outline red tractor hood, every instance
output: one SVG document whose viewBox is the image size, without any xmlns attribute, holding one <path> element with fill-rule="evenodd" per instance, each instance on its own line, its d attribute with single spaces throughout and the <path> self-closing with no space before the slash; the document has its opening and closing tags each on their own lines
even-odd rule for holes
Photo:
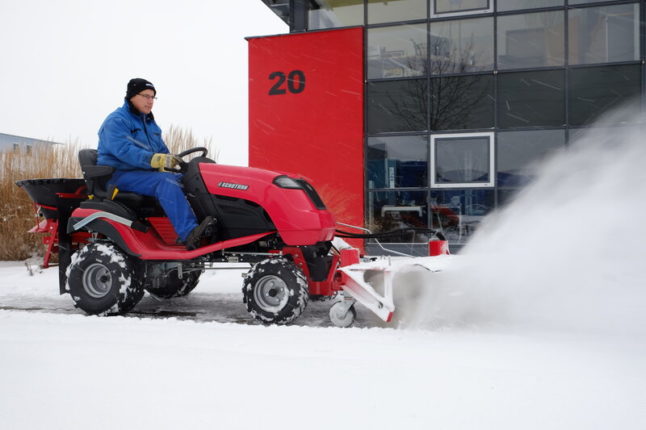
<svg viewBox="0 0 646 430">
<path fill-rule="evenodd" d="M 205 163 L 199 163 L 200 173 L 209 193 L 221 196 L 246 200 L 258 204 L 266 211 L 284 242 L 288 245 L 310 245 L 323 241 L 333 240 L 335 229 L 335 221 L 333 216 L 325 207 L 317 194 L 302 176 L 281 173 L 255 168 Z M 285 188 L 275 184 L 275 179 L 281 176 L 288 176 L 304 186 L 298 188 Z"/>
</svg>

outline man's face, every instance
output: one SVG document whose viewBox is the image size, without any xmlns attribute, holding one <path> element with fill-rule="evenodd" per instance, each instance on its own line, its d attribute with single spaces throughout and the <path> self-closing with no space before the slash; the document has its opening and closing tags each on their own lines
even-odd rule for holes
<svg viewBox="0 0 646 430">
<path fill-rule="evenodd" d="M 148 114 L 151 113 L 154 101 L 155 92 L 150 89 L 146 89 L 131 98 L 130 100 L 134 107 L 140 112 L 144 114 Z"/>
</svg>

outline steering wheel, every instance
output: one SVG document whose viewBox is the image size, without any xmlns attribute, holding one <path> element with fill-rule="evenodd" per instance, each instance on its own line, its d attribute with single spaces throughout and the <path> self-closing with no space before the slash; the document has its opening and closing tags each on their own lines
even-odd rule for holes
<svg viewBox="0 0 646 430">
<path fill-rule="evenodd" d="M 196 147 L 184 151 L 174 156 L 178 160 L 179 164 L 178 168 L 167 169 L 165 170 L 169 172 L 180 173 L 185 173 L 187 170 L 188 163 L 181 158 L 187 157 L 186 156 L 196 152 L 201 152 L 200 157 L 206 157 L 207 153 L 208 153 L 208 149 L 204 147 Z"/>
<path fill-rule="evenodd" d="M 196 147 L 184 151 L 176 155 L 177 158 L 182 158 L 190 154 L 197 152 L 201 152 L 203 153 L 199 156 L 202 157 L 206 157 L 207 153 L 208 153 L 208 149 L 204 147 Z"/>
</svg>

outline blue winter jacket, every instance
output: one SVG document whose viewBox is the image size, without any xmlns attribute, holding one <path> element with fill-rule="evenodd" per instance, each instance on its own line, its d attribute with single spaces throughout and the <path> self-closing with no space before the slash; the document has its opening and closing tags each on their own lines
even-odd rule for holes
<svg viewBox="0 0 646 430">
<path fill-rule="evenodd" d="M 161 130 L 154 120 L 152 114 L 145 115 L 138 112 L 125 100 L 124 105 L 112 112 L 105 120 L 99 130 L 98 156 L 97 164 L 111 166 L 119 170 L 153 170 L 150 165 L 151 156 L 155 153 L 170 153 L 161 136 Z"/>
</svg>

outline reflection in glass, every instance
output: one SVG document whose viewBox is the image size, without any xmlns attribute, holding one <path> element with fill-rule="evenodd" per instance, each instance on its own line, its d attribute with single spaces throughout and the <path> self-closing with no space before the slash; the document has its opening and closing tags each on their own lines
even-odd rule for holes
<svg viewBox="0 0 646 430">
<path fill-rule="evenodd" d="M 493 44 L 493 17 L 437 22 L 431 22 L 431 70 L 433 74 L 443 74 L 468 72 L 492 69 L 494 61 Z"/>
<path fill-rule="evenodd" d="M 497 0 L 497 11 L 505 11 L 527 9 L 533 9 L 546 7 L 561 6 L 564 4 L 564 0 Z"/>
<path fill-rule="evenodd" d="M 523 189 L 518 187 L 513 187 L 509 188 L 496 188 L 497 194 L 497 207 L 500 208 L 510 204 L 514 201 Z"/>
<path fill-rule="evenodd" d="M 438 78 L 432 79 L 431 86 L 431 130 L 469 129 L 490 128 L 494 126 L 494 79 L 492 75 L 469 76 Z"/>
<path fill-rule="evenodd" d="M 440 186 L 444 184 L 474 184 L 489 184 L 491 179 L 490 164 L 491 157 L 489 136 L 472 136 L 468 137 L 441 137 L 433 138 L 434 158 L 434 182 L 431 186 Z"/>
<path fill-rule="evenodd" d="M 368 132 L 372 134 L 382 132 L 407 131 L 421 131 L 428 130 L 427 118 L 428 114 L 428 86 L 426 78 L 409 80 L 386 82 L 368 82 L 367 87 L 368 98 L 367 102 Z"/>
<path fill-rule="evenodd" d="M 427 202 L 428 196 L 427 191 L 379 191 L 368 193 L 368 228 L 374 232 L 388 232 L 393 230 L 414 228 L 423 229 L 428 228 Z M 379 241 L 390 243 L 426 243 L 430 238 L 429 233 L 408 232 L 401 235 L 388 237 Z"/>
<path fill-rule="evenodd" d="M 452 244 L 464 244 L 475 232 L 479 224 L 494 207 L 494 191 L 482 189 L 456 189 L 452 190 L 431 191 L 431 228 L 441 231 Z"/>
<path fill-rule="evenodd" d="M 310 1 L 309 22 L 309 30 L 317 29 L 321 29 L 360 25 L 364 25 L 364 7 L 362 1 L 350 0 L 316 0 Z"/>
<path fill-rule="evenodd" d="M 382 28 L 367 29 L 368 48 L 367 55 L 368 78 L 393 78 L 415 76 L 420 76 L 426 74 L 427 66 L 427 27 L 425 23 L 418 25 L 410 25 Z"/>
<path fill-rule="evenodd" d="M 564 72 L 560 70 L 552 71 L 508 73 L 498 75 L 498 100 L 497 107 L 499 128 L 539 126 L 562 126 L 565 122 L 564 77 Z"/>
<path fill-rule="evenodd" d="M 496 141 L 497 163 L 497 187 L 520 187 L 525 185 L 533 179 L 539 164 L 555 151 L 564 147 L 565 143 L 565 130 L 538 130 L 534 131 L 515 131 L 498 133 Z"/>
<path fill-rule="evenodd" d="M 574 125 L 582 125 L 591 123 L 601 115 L 639 95 L 641 90 L 641 80 L 640 65 L 625 65 L 621 66 L 612 66 L 588 68 L 578 68 L 569 70 L 569 124 Z"/>
<path fill-rule="evenodd" d="M 570 10 L 568 19 L 569 33 L 569 64 L 583 64 L 613 62 L 630 61 L 639 60 L 639 4 L 624 4 L 620 5 L 575 9 Z"/>
<path fill-rule="evenodd" d="M 490 8 L 490 0 L 431 0 L 431 4 L 433 5 L 432 14 L 436 15 L 459 12 L 476 11 L 486 10 Z"/>
<path fill-rule="evenodd" d="M 428 140 L 426 136 L 398 136 L 396 137 L 374 137 L 368 139 L 367 152 L 367 172 L 369 188 L 421 187 L 427 186 L 428 157 Z"/>
<path fill-rule="evenodd" d="M 516 15 L 499 16 L 497 32 L 498 68 L 503 69 L 564 65 L 564 15 L 562 11 L 544 12 Z"/>
<path fill-rule="evenodd" d="M 605 117 L 589 125 L 585 125 L 579 128 L 571 127 L 568 131 L 568 145 L 585 145 L 589 142 L 595 142 L 595 144 L 607 151 L 608 154 L 615 153 L 626 147 L 626 141 L 637 137 L 643 141 L 643 137 L 646 130 L 646 118 L 643 114 L 639 115 L 631 114 L 634 112 L 640 112 L 640 98 L 635 98 L 632 102 L 624 106 L 620 109 Z M 607 162 L 613 162 L 609 158 Z"/>
<path fill-rule="evenodd" d="M 427 0 L 391 0 L 387 1 L 381 0 L 368 0 L 368 24 L 408 21 L 427 18 Z"/>
<path fill-rule="evenodd" d="M 568 4 L 572 5 L 577 4 L 595 3 L 602 2 L 607 2 L 608 0 L 570 0 L 568 2 Z M 609 0 L 610 1 L 612 1 L 613 0 Z M 614 0 L 617 1 L 619 0 Z"/>
</svg>

